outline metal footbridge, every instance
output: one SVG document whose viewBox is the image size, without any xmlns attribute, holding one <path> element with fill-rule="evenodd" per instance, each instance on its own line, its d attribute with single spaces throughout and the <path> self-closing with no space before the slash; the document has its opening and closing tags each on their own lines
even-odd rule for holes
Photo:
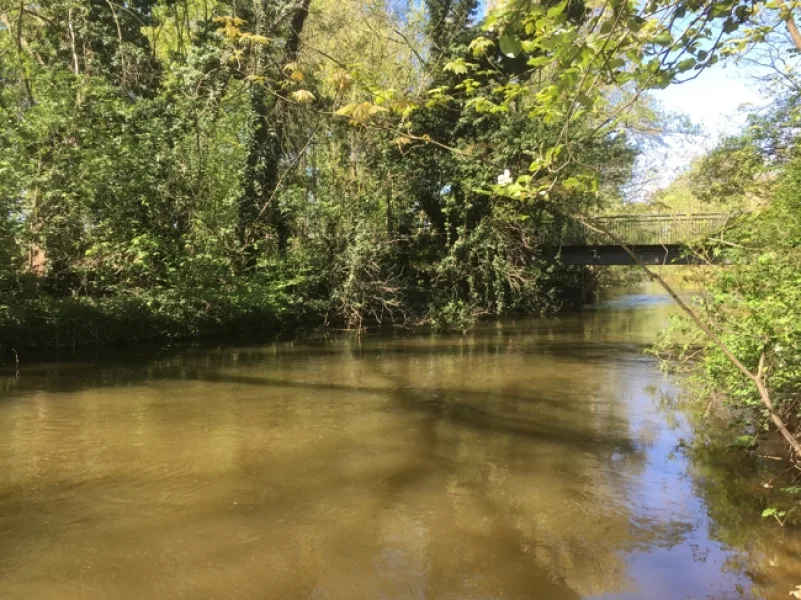
<svg viewBox="0 0 801 600">
<path fill-rule="evenodd" d="M 588 219 L 586 224 L 576 220 L 554 220 L 546 224 L 540 240 L 546 258 L 558 261 L 566 265 L 632 265 L 637 264 L 619 243 L 625 243 L 643 263 L 650 265 L 675 265 L 698 264 L 704 261 L 690 251 L 691 245 L 713 237 L 723 231 L 737 215 L 726 213 L 704 213 L 700 214 L 640 214 L 599 216 Z"/>
</svg>

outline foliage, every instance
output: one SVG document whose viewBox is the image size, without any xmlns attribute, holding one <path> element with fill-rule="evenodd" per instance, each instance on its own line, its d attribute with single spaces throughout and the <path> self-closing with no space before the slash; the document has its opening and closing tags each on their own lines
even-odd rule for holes
<svg viewBox="0 0 801 600">
<path fill-rule="evenodd" d="M 478 112 L 505 113 L 513 106 L 522 106 L 529 118 L 555 127 L 560 133 L 532 154 L 527 173 L 499 192 L 520 198 L 562 200 L 561 188 L 595 191 L 598 185 L 598 169 L 582 163 L 576 153 L 591 140 L 614 138 L 625 130 L 633 113 L 630 109 L 638 103 L 646 90 L 665 87 L 717 62 L 719 44 L 752 14 L 752 4 L 735 2 L 695 4 L 653 2 L 641 3 L 614 2 L 591 6 L 578 2 L 534 3 L 523 0 L 510 0 L 489 16 L 484 25 L 487 34 L 470 43 L 475 55 L 483 57 L 491 64 L 506 60 L 516 61 L 519 69 L 515 77 L 485 85 L 475 76 L 484 72 L 480 61 L 452 63 L 452 71 L 463 74 L 465 93 L 471 96 L 469 102 Z M 487 42 L 488 36 L 499 36 L 497 44 Z M 568 173 L 569 168 L 581 165 L 579 172 Z"/>
<path fill-rule="evenodd" d="M 752 121 L 752 127 L 737 138 L 725 140 L 720 148 L 700 161 L 692 175 L 702 181 L 721 181 L 721 185 L 732 185 L 735 190 L 753 189 L 769 168 L 772 176 L 768 186 L 763 183 L 760 203 L 751 205 L 755 210 L 738 218 L 722 239 L 703 249 L 732 264 L 715 272 L 706 280 L 701 308 L 703 318 L 718 334 L 721 339 L 753 372 L 762 374 L 778 413 L 795 432 L 801 430 L 801 406 L 797 393 L 801 383 L 801 256 L 801 196 L 797 193 L 801 182 L 801 161 L 793 157 L 795 140 L 785 134 L 786 159 L 778 160 L 772 146 L 758 143 L 769 130 L 769 120 Z M 684 321 L 666 333 L 662 348 L 678 352 L 680 356 L 699 360 L 701 382 L 706 396 L 721 396 L 730 408 L 747 423 L 749 447 L 758 442 L 754 435 L 768 429 L 768 414 L 752 382 L 746 379 L 723 354 L 720 348 L 705 341 Z M 720 157 L 733 148 L 746 149 L 753 168 L 733 177 L 720 172 L 724 164 Z M 787 104 L 783 101 L 774 121 L 776 129 L 785 129 Z M 730 190 L 731 205 L 742 206 L 742 196 Z M 710 197 L 720 197 L 721 188 L 713 186 L 714 192 Z"/>
<path fill-rule="evenodd" d="M 0 305 L 0 330 L 3 334 L 1 350 L 28 347 L 52 347 L 94 344 L 124 344 L 168 341 L 189 338 L 277 331 L 310 323 L 316 315 L 303 313 L 309 309 L 293 305 L 292 299 L 278 292 L 271 286 L 257 287 L 250 285 L 243 287 L 148 290 L 146 294 L 128 294 L 102 298 L 79 297 L 57 298 L 42 294 L 29 298 L 17 299 L 9 305 Z"/>
<path fill-rule="evenodd" d="M 743 206 L 764 193 L 765 175 L 766 165 L 759 151 L 750 140 L 738 136 L 725 139 L 714 151 L 700 159 L 696 168 L 690 176 L 691 186 L 695 196 L 700 200 L 707 203 L 713 202 L 717 199 L 725 199 L 729 206 Z"/>
<path fill-rule="evenodd" d="M 0 232 L 0 281 L 8 291 L 2 302 L 7 333 L 40 322 L 59 329 L 64 321 L 93 318 L 85 307 L 115 319 L 121 305 L 165 335 L 198 335 L 252 318 L 255 326 L 318 314 L 321 322 L 358 328 L 383 323 L 431 322 L 461 330 L 477 316 L 549 310 L 567 300 L 561 283 L 576 275 L 575 270 L 538 263 L 544 221 L 603 208 L 604 203 L 621 196 L 636 156 L 636 134 L 651 127 L 655 115 L 641 95 L 715 62 L 721 38 L 714 26 L 731 35 L 753 13 L 751 4 L 606 3 L 509 0 L 480 20 L 476 0 L 429 0 L 409 5 L 386 0 L 309 1 L 299 0 L 89 2 L 85 0 L 33 3 L 0 1 Z M 82 341 L 99 341 L 89 332 Z"/>
<path fill-rule="evenodd" d="M 439 306 L 432 306 L 430 309 L 430 318 L 432 327 L 436 331 L 465 333 L 471 329 L 474 325 L 478 316 L 472 307 L 464 301 L 460 300 L 453 300 Z"/>
<path fill-rule="evenodd" d="M 444 321 L 466 322 L 459 314 L 499 314 L 556 307 L 559 301 L 548 272 L 536 263 L 538 207 L 523 207 L 487 192 L 498 173 L 516 164 L 524 170 L 528 148 L 550 144 L 559 130 L 530 120 L 522 109 L 489 115 L 474 109 L 466 92 L 446 103 L 435 100 L 443 89 L 463 85 L 461 64 L 474 60 L 476 2 L 430 2 L 406 8 L 381 0 L 249 2 L 141 0 L 124 4 L 71 0 L 36 4 L 0 2 L 0 309 L 0 338 L 5 346 L 74 344 L 194 336 L 230 331 L 299 322 L 315 316 L 320 322 L 357 328 L 382 323 L 444 322 L 440 306 L 465 306 Z M 615 166 L 603 180 L 613 189 L 624 179 L 634 155 L 624 136 L 589 144 L 581 156 L 589 163 Z M 473 73 L 486 85 L 496 85 L 517 71 L 520 61 L 507 61 L 500 72 Z M 450 144 L 468 146 L 472 151 L 454 156 Z"/>
<path fill-rule="evenodd" d="M 744 219 L 728 240 L 738 246 L 720 252 L 739 264 L 721 271 L 712 283 L 706 312 L 724 333 L 724 341 L 755 368 L 764 352 L 766 378 L 783 415 L 796 423 L 801 415 L 796 392 L 801 382 L 801 333 L 799 315 L 801 295 L 801 225 L 798 221 L 801 199 L 797 192 L 801 177 L 801 162 L 789 164 L 779 182 L 775 198 L 764 211 Z M 705 360 L 705 368 L 710 379 L 723 386 L 736 402 L 756 406 L 753 390 L 737 376 L 718 353 L 711 349 Z"/>
</svg>

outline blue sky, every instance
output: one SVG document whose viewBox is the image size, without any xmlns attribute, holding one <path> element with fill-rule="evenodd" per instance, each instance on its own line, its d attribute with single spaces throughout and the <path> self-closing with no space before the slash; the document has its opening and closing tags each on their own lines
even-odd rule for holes
<svg viewBox="0 0 801 600">
<path fill-rule="evenodd" d="M 744 68 L 731 64 L 718 64 L 702 72 L 696 79 L 652 92 L 666 112 L 685 115 L 700 128 L 701 136 L 666 136 L 666 147 L 656 147 L 649 150 L 640 159 L 639 175 L 630 192 L 632 199 L 642 199 L 656 189 L 667 185 L 691 165 L 693 160 L 712 149 L 722 138 L 739 132 L 746 123 L 748 107 L 764 106 L 768 100 L 759 90 Z"/>
<path fill-rule="evenodd" d="M 653 94 L 667 111 L 687 114 L 693 122 L 701 126 L 714 138 L 734 133 L 745 124 L 745 113 L 739 109 L 744 105 L 764 105 L 765 98 L 748 79 L 744 70 L 736 65 L 723 65 L 719 64 L 706 70 L 696 79 L 680 84 L 675 84 L 664 90 L 658 90 Z"/>
</svg>

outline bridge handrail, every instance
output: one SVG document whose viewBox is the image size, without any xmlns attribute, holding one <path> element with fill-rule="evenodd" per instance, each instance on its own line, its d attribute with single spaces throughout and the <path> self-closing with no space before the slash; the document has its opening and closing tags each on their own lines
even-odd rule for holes
<svg viewBox="0 0 801 600">
<path fill-rule="evenodd" d="M 544 222 L 542 242 L 563 245 L 584 246 L 613 243 L 616 237 L 627 243 L 638 244 L 681 244 L 706 236 L 710 236 L 724 228 L 731 219 L 744 213 L 730 213 L 716 212 L 712 213 L 623 214 L 600 215 L 589 218 L 589 224 L 595 223 L 606 228 L 614 237 L 605 235 L 578 221 L 551 219 Z M 549 223 L 554 227 L 548 230 Z"/>
<path fill-rule="evenodd" d="M 717 212 L 715 213 L 677 213 L 655 214 L 624 214 L 598 215 L 590 217 L 591 220 L 619 219 L 624 220 L 671 220 L 694 219 L 729 218 L 742 213 L 727 213 Z"/>
</svg>

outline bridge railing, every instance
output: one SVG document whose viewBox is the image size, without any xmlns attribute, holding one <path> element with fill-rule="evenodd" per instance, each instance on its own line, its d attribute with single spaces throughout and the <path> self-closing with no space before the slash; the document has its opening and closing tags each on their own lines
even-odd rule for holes
<svg viewBox="0 0 801 600">
<path fill-rule="evenodd" d="M 708 213 L 702 214 L 617 215 L 595 217 L 588 223 L 609 232 L 627 244 L 638 245 L 664 245 L 685 244 L 701 238 L 712 236 L 724 228 L 734 215 L 726 213 Z M 607 245 L 619 243 L 612 237 L 601 233 L 577 221 L 566 220 L 561 222 L 553 221 L 545 224 L 541 238 L 541 243 L 550 245 L 573 246 L 586 246 Z"/>
</svg>

